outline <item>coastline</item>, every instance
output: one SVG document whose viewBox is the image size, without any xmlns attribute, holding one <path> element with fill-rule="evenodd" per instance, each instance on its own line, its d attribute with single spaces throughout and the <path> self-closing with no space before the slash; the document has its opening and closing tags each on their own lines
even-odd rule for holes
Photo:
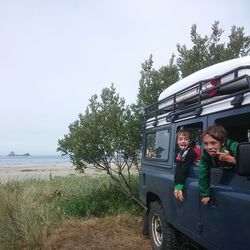
<svg viewBox="0 0 250 250">
<path fill-rule="evenodd" d="M 0 165 L 0 184 L 3 183 L 14 180 L 20 181 L 28 179 L 48 179 L 55 177 L 71 175 L 83 175 L 81 176 L 100 174 L 100 172 L 94 168 L 87 168 L 84 173 L 80 173 L 76 171 L 71 163 L 58 163 L 54 164 L 41 164 L 37 165 L 33 164 L 13 165 Z"/>
</svg>

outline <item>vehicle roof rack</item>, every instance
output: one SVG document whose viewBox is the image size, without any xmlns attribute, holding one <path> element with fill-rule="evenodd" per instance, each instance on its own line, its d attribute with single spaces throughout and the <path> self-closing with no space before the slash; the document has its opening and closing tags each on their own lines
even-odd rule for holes
<svg viewBox="0 0 250 250">
<path fill-rule="evenodd" d="M 198 81 L 193 84 L 152 104 L 145 108 L 143 118 L 143 123 L 145 127 L 149 123 L 156 126 L 159 120 L 165 119 L 169 122 L 173 122 L 176 120 L 193 116 L 200 116 L 204 107 L 223 100 L 234 97 L 234 98 L 231 102 L 232 107 L 237 107 L 241 105 L 243 101 L 245 93 L 250 92 L 250 65 L 246 66 L 241 66 L 220 75 L 204 80 Z M 245 72 L 245 74 L 239 74 L 240 71 Z"/>
</svg>

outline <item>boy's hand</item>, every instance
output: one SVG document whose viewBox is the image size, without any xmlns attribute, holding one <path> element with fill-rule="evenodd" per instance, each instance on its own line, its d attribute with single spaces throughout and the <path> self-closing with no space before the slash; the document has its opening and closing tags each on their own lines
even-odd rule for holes
<svg viewBox="0 0 250 250">
<path fill-rule="evenodd" d="M 218 159 L 221 161 L 222 161 L 234 164 L 236 163 L 236 161 L 234 157 L 230 155 L 229 151 L 225 150 L 222 154 L 222 152 L 217 152 Z"/>
<path fill-rule="evenodd" d="M 201 200 L 202 203 L 206 205 L 208 205 L 209 201 L 210 201 L 210 197 L 203 197 Z"/>
<path fill-rule="evenodd" d="M 184 201 L 183 192 L 184 191 L 180 190 L 175 189 L 174 191 L 174 195 L 176 199 L 182 202 Z"/>
</svg>

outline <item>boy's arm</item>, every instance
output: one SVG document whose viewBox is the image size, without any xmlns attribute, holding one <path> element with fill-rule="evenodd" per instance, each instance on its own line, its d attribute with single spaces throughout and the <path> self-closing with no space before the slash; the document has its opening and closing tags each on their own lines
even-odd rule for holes
<svg viewBox="0 0 250 250">
<path fill-rule="evenodd" d="M 235 158 L 236 158 L 237 150 L 237 148 L 239 144 L 238 142 L 227 139 L 230 141 L 230 150 Z"/>
<path fill-rule="evenodd" d="M 203 154 L 201 155 L 201 159 L 199 163 L 199 185 L 200 193 L 202 197 L 209 197 L 210 195 L 210 177 L 211 173 L 210 168 L 210 164 L 203 152 Z"/>
<path fill-rule="evenodd" d="M 179 190 L 183 190 L 184 188 L 184 184 L 186 179 L 188 175 L 189 170 L 189 166 L 193 164 L 195 160 L 196 156 L 195 152 L 192 150 L 190 150 L 185 158 L 183 162 L 179 162 L 176 164 L 175 177 L 175 189 Z"/>
</svg>

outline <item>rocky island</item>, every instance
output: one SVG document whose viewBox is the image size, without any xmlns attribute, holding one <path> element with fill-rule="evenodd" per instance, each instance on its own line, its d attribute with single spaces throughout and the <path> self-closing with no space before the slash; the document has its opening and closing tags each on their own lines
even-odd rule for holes
<svg viewBox="0 0 250 250">
<path fill-rule="evenodd" d="M 23 154 L 19 155 L 18 153 L 18 155 L 16 154 L 12 151 L 7 155 L 10 156 L 30 156 L 30 154 L 28 153 Z"/>
</svg>

